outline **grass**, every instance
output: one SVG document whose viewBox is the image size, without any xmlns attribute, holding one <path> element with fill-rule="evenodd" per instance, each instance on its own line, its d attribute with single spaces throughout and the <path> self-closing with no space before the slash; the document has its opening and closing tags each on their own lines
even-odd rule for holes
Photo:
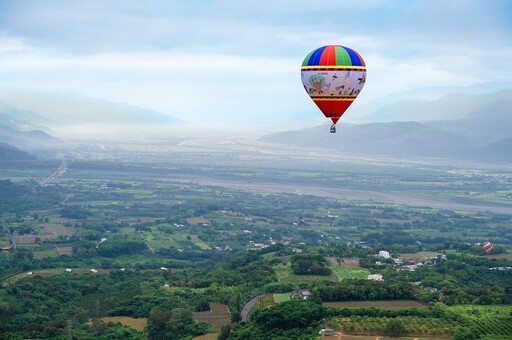
<svg viewBox="0 0 512 340">
<path fill-rule="evenodd" d="M 303 284 L 321 281 L 322 280 L 332 281 L 331 276 L 302 275 L 294 275 L 291 268 L 291 264 L 288 262 L 284 264 L 283 263 L 272 266 L 275 272 L 279 284 L 291 284 L 295 286 L 295 287 L 299 287 Z"/>
<path fill-rule="evenodd" d="M 59 254 L 56 248 L 50 248 L 52 249 L 37 251 L 33 251 L 33 255 L 34 259 L 41 259 L 49 257 L 58 257 L 59 255 Z"/>
<path fill-rule="evenodd" d="M 208 250 L 212 248 L 207 244 L 201 240 L 199 239 L 197 235 L 191 235 L 191 242 L 192 242 L 202 250 Z"/>
<path fill-rule="evenodd" d="M 422 251 L 424 252 L 412 253 L 404 253 L 399 255 L 398 258 L 402 260 L 408 260 L 423 261 L 431 257 L 433 257 L 440 253 L 438 252 L 430 252 Z"/>
<path fill-rule="evenodd" d="M 115 323 L 121 323 L 121 324 L 132 328 L 140 332 L 143 332 L 147 324 L 147 318 L 135 318 L 123 316 L 116 316 L 112 317 L 107 317 L 101 318 L 102 321 L 106 323 L 112 322 Z"/>
<path fill-rule="evenodd" d="M 290 293 L 276 293 L 278 294 L 273 294 L 273 296 L 275 303 L 280 303 L 285 302 L 290 300 Z"/>
<path fill-rule="evenodd" d="M 22 273 L 13 276 L 6 279 L 1 282 L 1 286 L 5 287 L 13 284 L 21 279 L 35 277 L 33 276 L 39 275 L 43 277 L 47 277 L 57 275 L 68 275 L 85 274 L 85 273 L 93 275 L 99 275 L 106 274 L 112 271 L 108 269 L 100 269 L 96 268 L 97 272 L 95 273 L 90 272 L 90 268 L 72 268 L 72 273 L 67 273 L 64 268 L 53 268 L 51 269 L 47 269 L 35 270 L 31 271 L 34 274 L 30 275 L 26 274 L 30 271 L 26 271 Z"/>
<path fill-rule="evenodd" d="M 336 267 L 331 267 L 331 270 L 335 273 L 338 278 L 339 281 L 342 281 L 344 279 L 367 279 L 368 275 L 372 273 L 366 269 L 354 267 L 338 266 L 334 266 Z"/>
</svg>

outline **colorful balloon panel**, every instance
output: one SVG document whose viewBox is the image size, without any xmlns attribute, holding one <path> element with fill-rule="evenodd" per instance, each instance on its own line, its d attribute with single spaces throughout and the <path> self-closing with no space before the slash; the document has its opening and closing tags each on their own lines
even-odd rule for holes
<svg viewBox="0 0 512 340">
<path fill-rule="evenodd" d="M 484 251 L 485 249 L 486 254 L 488 254 L 492 251 L 493 247 L 493 244 L 489 242 L 485 242 L 483 246 Z"/>
<path fill-rule="evenodd" d="M 360 55 L 355 51 L 349 48 L 338 45 L 327 45 L 319 48 L 309 53 L 303 61 L 301 69 L 301 80 L 306 91 L 311 98 L 326 117 L 331 119 L 335 124 L 360 93 L 366 81 L 366 64 Z"/>
</svg>

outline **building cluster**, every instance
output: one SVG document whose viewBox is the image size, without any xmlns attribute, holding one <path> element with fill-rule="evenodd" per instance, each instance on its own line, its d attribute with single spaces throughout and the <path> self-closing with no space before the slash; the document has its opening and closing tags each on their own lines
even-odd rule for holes
<svg viewBox="0 0 512 340">
<path fill-rule="evenodd" d="M 391 259 L 393 262 L 393 268 L 397 271 L 414 271 L 420 266 L 428 264 L 435 264 L 442 260 L 446 259 L 446 255 L 442 254 L 438 254 L 435 256 L 430 257 L 420 261 L 414 260 L 410 260 L 406 262 L 409 264 L 405 264 L 402 260 L 397 258 L 393 258 L 388 251 L 382 250 L 375 256 L 385 259 Z M 376 261 L 374 265 L 386 265 L 381 261 Z"/>
<path fill-rule="evenodd" d="M 491 267 L 493 268 L 489 268 L 489 270 L 502 271 L 508 271 L 512 270 L 512 267 Z"/>
</svg>

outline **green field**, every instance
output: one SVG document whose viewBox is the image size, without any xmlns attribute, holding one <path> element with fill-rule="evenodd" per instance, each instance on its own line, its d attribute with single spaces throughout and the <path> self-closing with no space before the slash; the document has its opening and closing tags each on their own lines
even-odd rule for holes
<svg viewBox="0 0 512 340">
<path fill-rule="evenodd" d="M 475 305 L 460 305 L 456 306 L 451 306 L 447 308 L 448 311 L 462 318 L 461 322 L 463 326 L 468 327 L 481 336 L 495 337 L 498 339 L 504 339 L 503 337 L 512 335 L 512 305 L 491 305 L 487 306 Z"/>
<path fill-rule="evenodd" d="M 367 279 L 368 277 L 371 273 L 369 270 L 361 268 L 354 267 L 340 266 L 330 266 L 331 270 L 335 273 L 338 278 L 339 282 L 345 279 Z"/>
<path fill-rule="evenodd" d="M 331 276 L 307 275 L 296 275 L 292 272 L 291 265 L 288 261 L 287 263 L 274 265 L 273 268 L 275 272 L 277 277 L 278 283 L 285 284 L 291 284 L 297 287 L 301 286 L 303 284 L 311 283 L 320 281 L 324 280 L 328 281 L 332 281 Z"/>
<path fill-rule="evenodd" d="M 290 299 L 290 293 L 274 293 L 273 296 L 275 303 L 279 303 L 283 302 L 291 300 Z"/>
</svg>

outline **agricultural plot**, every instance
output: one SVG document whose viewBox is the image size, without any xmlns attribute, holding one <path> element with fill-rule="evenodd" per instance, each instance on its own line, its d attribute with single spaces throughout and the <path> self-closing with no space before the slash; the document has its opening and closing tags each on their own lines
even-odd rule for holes
<svg viewBox="0 0 512 340">
<path fill-rule="evenodd" d="M 45 250 L 43 250 L 33 251 L 33 257 L 36 259 L 41 259 L 49 257 L 56 257 L 60 255 L 57 249 L 58 248 L 53 247 L 52 248 Z"/>
<path fill-rule="evenodd" d="M 388 337 L 384 336 L 366 335 L 356 335 L 340 334 L 339 337 L 325 337 L 326 339 L 351 340 L 449 340 L 453 338 L 451 336 L 447 337 L 434 336 L 422 337 Z"/>
<path fill-rule="evenodd" d="M 290 293 L 276 293 L 272 295 L 274 296 L 273 297 L 275 304 L 285 302 L 290 300 Z"/>
<path fill-rule="evenodd" d="M 47 277 L 57 275 L 66 275 L 89 274 L 94 275 L 107 274 L 112 270 L 101 269 L 97 269 L 94 273 L 89 270 L 92 268 L 72 268 L 72 272 L 66 272 L 64 268 L 52 268 L 50 269 L 44 269 L 36 270 L 28 272 L 23 272 L 12 276 L 6 279 L 1 282 L 2 287 L 6 287 L 13 284 L 18 281 L 22 279 L 29 279 L 37 275 L 44 277 Z"/>
<path fill-rule="evenodd" d="M 56 246 L 56 250 L 59 256 L 60 255 L 72 255 L 73 251 L 73 247 L 67 246 L 69 247 Z"/>
<path fill-rule="evenodd" d="M 398 258 L 402 260 L 406 260 L 406 261 L 410 260 L 419 261 L 423 261 L 429 259 L 430 257 L 434 257 L 439 253 L 435 252 L 431 252 L 421 251 L 423 252 L 413 253 L 407 253 L 399 254 Z"/>
<path fill-rule="evenodd" d="M 230 315 L 229 310 L 227 305 L 213 303 L 209 305 L 211 307 L 210 311 L 198 312 L 193 312 L 193 319 L 198 322 L 202 322 L 207 323 L 211 325 L 214 332 L 219 332 L 222 326 L 230 324 Z"/>
<path fill-rule="evenodd" d="M 295 286 L 295 287 L 299 287 L 303 284 L 317 282 L 323 280 L 332 281 L 332 277 L 328 275 L 329 276 L 311 275 L 297 275 L 293 274 L 293 272 L 291 268 L 291 264 L 288 262 L 284 264 L 283 263 L 272 266 L 277 276 L 278 283 L 285 284 L 291 284 Z"/>
<path fill-rule="evenodd" d="M 39 233 L 39 238 L 40 236 L 41 241 L 47 241 L 55 239 L 60 236 L 71 236 L 75 234 L 77 230 L 73 227 L 66 227 L 62 225 L 56 224 L 45 224 L 42 229 Z"/>
<path fill-rule="evenodd" d="M 333 272 L 337 276 L 339 281 L 341 281 L 345 279 L 367 279 L 371 272 L 366 269 L 354 267 L 338 266 L 333 266 L 335 267 L 330 267 Z"/>
<path fill-rule="evenodd" d="M 353 317 L 335 318 L 329 320 L 329 324 L 342 332 L 357 335 L 379 335 L 384 334 L 387 325 L 391 320 L 398 319 L 402 322 L 404 335 L 415 336 L 447 336 L 452 334 L 454 329 L 460 326 L 453 320 L 433 318 L 411 317 L 388 318 L 386 317 L 352 316 Z"/>
<path fill-rule="evenodd" d="M 191 237 L 191 242 L 195 244 L 197 246 L 202 250 L 208 250 L 212 248 L 207 244 L 201 240 L 199 239 L 197 235 L 190 235 Z"/>
<path fill-rule="evenodd" d="M 206 224 L 211 222 L 203 216 L 198 216 L 200 217 L 195 217 L 187 218 L 187 222 L 192 225 L 201 224 Z"/>
<path fill-rule="evenodd" d="M 113 322 L 114 323 L 121 323 L 121 324 L 132 328 L 140 332 L 143 332 L 147 324 L 147 318 L 135 318 L 123 316 L 116 316 L 112 317 L 104 317 L 100 319 L 105 323 Z"/>
<path fill-rule="evenodd" d="M 462 317 L 462 324 L 466 327 L 470 327 L 481 336 L 494 336 L 498 338 L 512 335 L 512 305 L 490 305 L 488 306 L 472 305 L 449 306 L 447 310 Z"/>
<path fill-rule="evenodd" d="M 362 308 L 373 307 L 383 309 L 392 310 L 396 310 L 404 308 L 416 308 L 424 310 L 428 310 L 428 306 L 419 302 L 412 300 L 395 300 L 393 301 L 352 301 L 330 302 L 324 302 L 323 305 L 328 307 L 343 308 Z"/>
<path fill-rule="evenodd" d="M 360 259 L 354 258 L 344 258 L 339 261 L 338 260 L 339 266 L 348 267 L 360 267 L 359 260 Z"/>
</svg>

